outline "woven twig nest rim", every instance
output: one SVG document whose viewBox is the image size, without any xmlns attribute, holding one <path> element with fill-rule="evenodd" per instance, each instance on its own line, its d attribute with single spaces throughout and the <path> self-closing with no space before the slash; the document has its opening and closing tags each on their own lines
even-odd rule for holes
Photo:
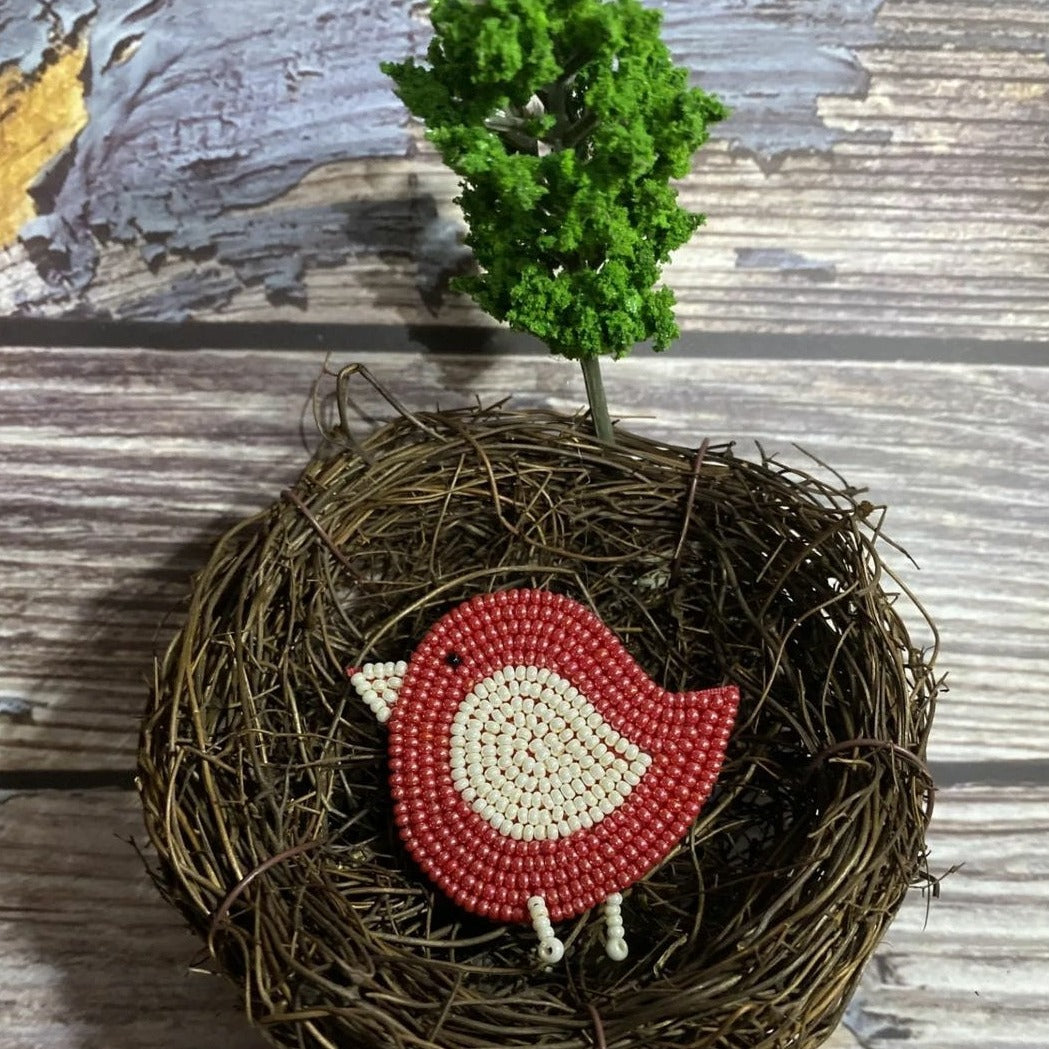
<svg viewBox="0 0 1049 1049">
<path fill-rule="evenodd" d="M 329 444 L 274 506 L 228 531 L 195 581 L 185 625 L 159 665 L 139 755 L 141 791 L 161 889 L 205 939 L 217 965 L 243 988 L 247 1012 L 275 1045 L 302 1047 L 663 1047 L 762 1049 L 817 1046 L 835 1027 L 860 973 L 909 886 L 926 878 L 924 834 L 933 799 L 924 750 L 937 690 L 933 656 L 913 645 L 899 609 L 907 594 L 881 561 L 880 512 L 849 489 L 765 459 L 750 463 L 725 446 L 686 450 L 621 432 L 613 449 L 595 441 L 584 418 L 501 407 L 405 415 L 379 428 L 358 449 Z M 716 792 L 678 849 L 626 895 L 622 912 L 633 937 L 628 962 L 612 963 L 603 952 L 599 916 L 585 915 L 565 924 L 566 959 L 550 971 L 538 967 L 529 928 L 495 925 L 454 908 L 412 865 L 392 828 L 383 730 L 351 693 L 344 666 L 410 650 L 434 619 L 474 593 L 517 586 L 547 587 L 587 604 L 621 637 L 647 672 L 670 690 L 730 680 L 742 691 L 740 715 Z"/>
</svg>

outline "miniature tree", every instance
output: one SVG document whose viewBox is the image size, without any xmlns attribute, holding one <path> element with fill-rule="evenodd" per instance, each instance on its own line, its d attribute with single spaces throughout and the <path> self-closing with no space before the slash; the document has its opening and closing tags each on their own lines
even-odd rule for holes
<svg viewBox="0 0 1049 1049">
<path fill-rule="evenodd" d="M 427 52 L 428 68 L 409 61 L 383 64 L 409 109 L 427 123 L 427 135 L 461 181 L 461 204 L 479 272 L 452 282 L 496 318 L 542 339 L 552 351 L 581 362 L 595 426 L 602 440 L 614 439 L 597 362 L 601 355 L 621 356 L 647 338 L 661 351 L 677 336 L 671 289 L 656 284 L 671 252 L 690 238 L 705 216 L 682 209 L 669 179 L 687 176 L 694 151 L 707 139 L 707 126 L 727 114 L 720 100 L 688 85 L 687 70 L 674 66 L 660 35 L 661 13 L 643 8 L 637 0 L 434 0 L 431 17 L 435 33 Z"/>
</svg>

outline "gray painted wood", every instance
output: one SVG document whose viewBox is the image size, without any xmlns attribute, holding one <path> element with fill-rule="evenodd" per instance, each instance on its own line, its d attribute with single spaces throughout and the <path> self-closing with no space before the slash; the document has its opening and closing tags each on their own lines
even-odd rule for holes
<svg viewBox="0 0 1049 1049">
<path fill-rule="evenodd" d="M 955 788 L 939 791 L 929 841 L 934 872 L 962 865 L 942 881 L 940 899 L 931 900 L 912 892 L 868 969 L 845 1019 L 863 1049 L 1014 1049 L 1049 1046 L 1049 1011 L 1046 1007 L 1049 968 L 1049 788 Z"/>
<path fill-rule="evenodd" d="M 0 437 L 5 505 L 0 527 L 4 585 L 0 593 L 0 770 L 131 768 L 153 650 L 169 636 L 193 572 L 224 528 L 274 500 L 304 464 L 314 435 L 309 393 L 325 362 L 322 352 L 195 352 L 11 349 L 0 354 Z M 922 566 L 919 572 L 897 557 L 898 567 L 940 625 L 951 692 L 942 700 L 930 752 L 934 763 L 950 762 L 952 781 L 979 780 L 982 763 L 1028 761 L 1015 776 L 1044 778 L 1049 758 L 1049 564 L 1049 472 L 1043 452 L 1049 432 L 1049 370 L 1039 368 L 857 362 L 677 359 L 669 355 L 628 360 L 605 368 L 612 409 L 630 428 L 696 447 L 703 438 L 738 440 L 740 454 L 756 454 L 754 440 L 793 464 L 813 466 L 793 445 L 799 444 L 891 507 L 886 529 Z M 339 360 L 362 359 L 412 407 L 493 402 L 513 392 L 516 403 L 577 411 L 584 397 L 575 365 L 549 357 L 346 353 Z M 361 384 L 358 404 L 369 418 L 384 418 L 389 409 Z M 999 763 L 994 779 L 1011 776 Z"/>
<path fill-rule="evenodd" d="M 180 918 L 157 897 L 127 839 L 142 835 L 136 797 L 130 792 L 101 791 L 89 794 L 45 792 L 7 797 L 0 807 L 0 943 L 0 979 L 4 1021 L 0 1044 L 6 1049 L 197 1049 L 202 1046 L 259 1049 L 264 1044 L 238 1015 L 234 991 L 216 977 L 188 971 L 199 958 L 199 942 L 181 928 Z M 1049 788 L 1035 790 L 954 788 L 940 793 L 930 842 L 934 872 L 965 861 L 966 865 L 943 881 L 941 899 L 928 902 L 913 892 L 866 973 L 843 1026 L 828 1044 L 829 1049 L 1043 1049 L 1049 1042 L 1049 1017 L 1043 991 L 1049 980 L 1049 889 L 1044 875 L 1049 863 Z"/>
<path fill-rule="evenodd" d="M 267 1044 L 244 1020 L 235 989 L 217 974 L 190 971 L 203 960 L 200 941 L 190 934 L 175 911 L 161 901 L 128 839 L 144 837 L 134 793 L 104 791 L 93 794 L 53 793 L 0 797 L 0 987 L 0 1045 L 7 1049 L 262 1049 Z"/>
<path fill-rule="evenodd" d="M 408 134 L 405 115 L 375 68 L 377 60 L 421 50 L 427 31 L 405 2 L 311 0 L 290 19 L 270 0 L 230 9 L 196 0 L 151 5 L 136 0 L 65 0 L 47 5 L 50 20 L 66 31 L 88 9 L 92 65 L 85 101 L 91 121 L 38 188 L 41 214 L 23 230 L 21 242 L 0 248 L 0 315 L 79 316 L 174 320 L 186 318 L 478 323 L 481 317 L 470 304 L 442 294 L 443 283 L 462 261 L 454 183 L 426 147 Z M 696 17 L 693 0 L 661 0 L 673 54 L 735 107 L 681 189 L 686 204 L 709 214 L 709 226 L 679 253 L 670 275 L 686 332 L 771 332 L 1042 340 L 1048 338 L 1049 167 L 1045 163 L 1048 0 L 1025 0 L 994 11 L 973 0 L 717 1 Z M 7 0 L 3 58 L 32 67 L 49 20 L 30 23 L 36 0 Z"/>
</svg>

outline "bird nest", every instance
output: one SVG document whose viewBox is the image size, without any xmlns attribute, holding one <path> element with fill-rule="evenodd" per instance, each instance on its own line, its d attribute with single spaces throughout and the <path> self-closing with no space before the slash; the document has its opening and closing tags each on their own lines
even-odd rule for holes
<svg viewBox="0 0 1049 1049">
<path fill-rule="evenodd" d="M 835 1027 L 866 962 L 909 887 L 926 879 L 924 835 L 933 800 L 924 751 L 937 690 L 932 655 L 911 642 L 900 607 L 920 611 L 881 560 L 880 512 L 835 478 L 831 484 L 768 459 L 747 462 L 726 446 L 684 450 L 619 431 L 614 448 L 596 442 L 585 419 L 500 407 L 402 416 L 358 445 L 328 444 L 273 507 L 229 530 L 195 580 L 185 625 L 159 665 L 142 739 L 139 780 L 160 889 L 205 940 L 216 965 L 240 986 L 249 1016 L 278 1047 L 606 1048 L 779 1049 L 817 1046 Z M 495 924 L 454 907 L 412 864 L 393 827 L 384 730 L 353 693 L 343 668 L 370 659 L 405 658 L 440 615 L 476 593 L 515 587 L 548 588 L 594 608 L 657 683 L 676 691 L 732 681 L 743 700 L 716 791 L 682 842 L 623 899 L 631 953 L 625 962 L 611 962 L 602 948 L 600 915 L 585 914 L 558 927 L 568 949 L 562 963 L 543 969 L 529 926 Z"/>
</svg>

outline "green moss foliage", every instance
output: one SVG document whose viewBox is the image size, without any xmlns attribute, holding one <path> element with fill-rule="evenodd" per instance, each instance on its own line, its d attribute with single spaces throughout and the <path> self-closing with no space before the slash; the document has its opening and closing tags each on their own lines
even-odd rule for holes
<svg viewBox="0 0 1049 1049">
<path fill-rule="evenodd" d="M 693 152 L 708 138 L 708 125 L 727 114 L 718 98 L 688 85 L 688 71 L 674 65 L 660 34 L 661 14 L 630 0 L 434 0 L 431 16 L 434 32 L 423 66 L 413 60 L 383 65 L 409 109 L 426 123 L 428 137 L 461 180 L 461 204 L 479 271 L 454 283 L 494 317 L 542 339 L 553 351 L 574 359 L 626 354 L 636 343 L 649 339 L 661 351 L 677 336 L 671 289 L 657 283 L 672 251 L 688 240 L 705 216 L 681 208 L 671 181 L 689 174 Z"/>
</svg>

